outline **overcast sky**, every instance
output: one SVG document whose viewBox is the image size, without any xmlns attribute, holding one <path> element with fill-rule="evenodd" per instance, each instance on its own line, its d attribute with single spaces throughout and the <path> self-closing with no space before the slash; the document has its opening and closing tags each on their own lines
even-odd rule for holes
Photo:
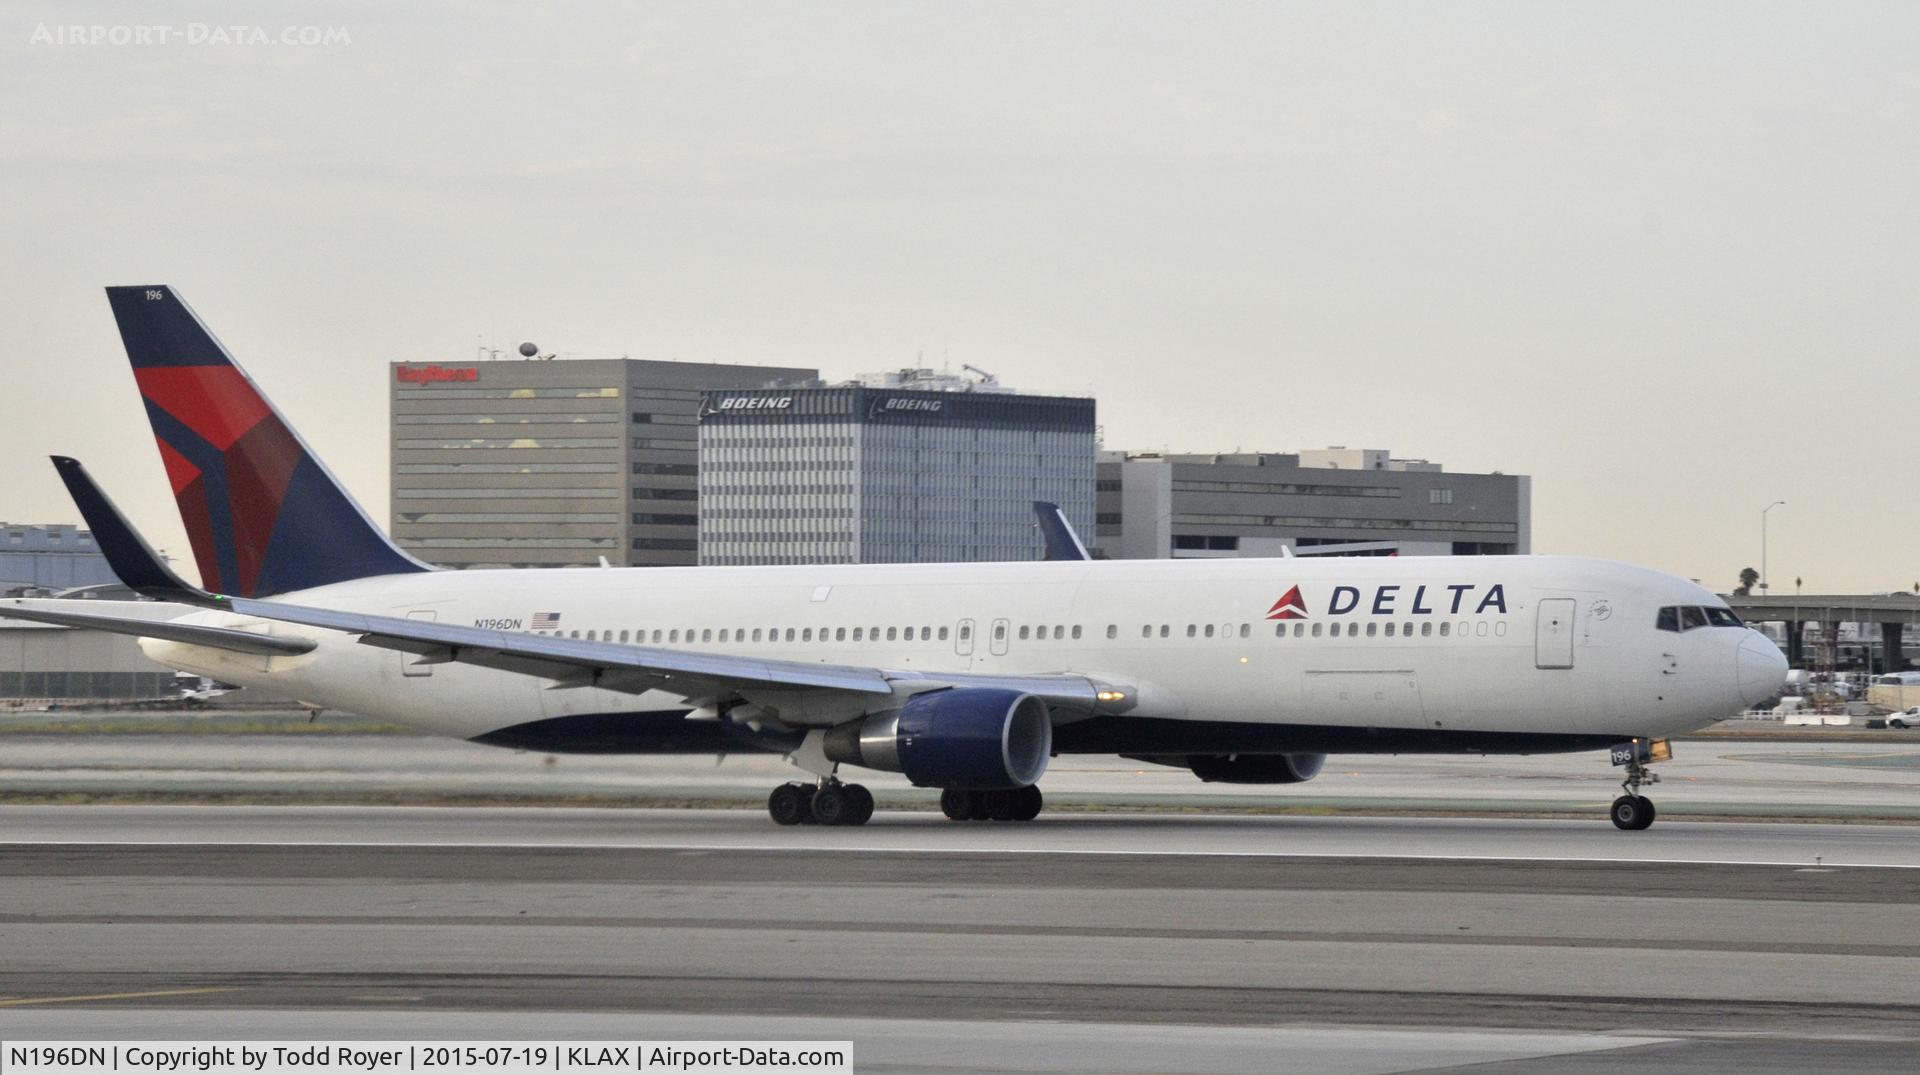
<svg viewBox="0 0 1920 1075">
<path fill-rule="evenodd" d="M 192 562 L 101 290 L 107 283 L 176 285 L 378 520 L 387 519 L 386 362 L 470 360 L 483 340 L 574 354 L 818 366 L 832 377 L 923 362 L 980 365 L 1025 390 L 1096 395 L 1107 448 L 1207 451 L 1379 446 L 1462 470 L 1533 474 L 1536 551 L 1616 556 L 1725 587 L 1760 558 L 1761 511 L 1771 500 L 1769 569 L 1776 593 L 1903 589 L 1920 579 L 1920 5 L 1890 4 L 1155 4 L 1106 2 L 641 4 L 611 17 L 597 4 L 395 4 L 11 3 L 0 17 L 0 276 L 8 334 L 0 430 L 0 518 L 27 523 L 77 519 L 45 455 L 81 456 L 159 545 Z M 194 40 L 228 26 L 345 30 L 347 42 L 313 45 Z M 72 27 L 172 26 L 165 44 L 72 43 Z"/>
</svg>

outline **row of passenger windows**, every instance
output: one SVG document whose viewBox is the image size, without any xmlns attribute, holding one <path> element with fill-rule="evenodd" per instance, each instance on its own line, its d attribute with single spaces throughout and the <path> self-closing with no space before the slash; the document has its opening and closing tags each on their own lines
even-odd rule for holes
<svg viewBox="0 0 1920 1075">
<path fill-rule="evenodd" d="M 1711 626 L 1745 627 L 1743 623 L 1730 609 L 1710 606 L 1666 606 L 1658 610 L 1656 622 L 1657 629 L 1678 632 Z"/>
<path fill-rule="evenodd" d="M 800 628 L 713 628 L 534 631 L 540 635 L 633 644 L 707 644 L 896 641 L 972 641 L 972 621 L 963 621 L 951 635 L 948 626 Z M 1330 637 L 1451 637 L 1455 632 L 1454 621 L 1407 622 L 1276 623 L 1275 638 Z M 992 628 L 993 642 L 1006 642 L 1011 629 L 1019 641 L 1062 641 L 1083 639 L 1082 625 L 1021 625 L 1016 629 L 997 621 Z M 1184 624 L 1185 639 L 1250 639 L 1254 625 L 1248 623 Z M 1458 636 L 1506 636 L 1505 621 L 1462 621 L 1457 624 Z M 1139 637 L 1147 640 L 1176 638 L 1180 625 L 1144 624 Z M 1106 639 L 1118 639 L 1120 627 L 1111 623 L 1105 627 Z"/>
</svg>

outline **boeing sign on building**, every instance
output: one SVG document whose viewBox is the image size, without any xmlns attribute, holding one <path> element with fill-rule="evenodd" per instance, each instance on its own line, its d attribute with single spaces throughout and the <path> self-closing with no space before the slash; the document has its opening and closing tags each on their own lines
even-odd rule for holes
<svg viewBox="0 0 1920 1075">
<path fill-rule="evenodd" d="M 1095 405 L 1093 399 L 1019 394 L 935 374 L 921 379 L 892 377 L 882 386 L 861 383 L 707 393 L 700 408 L 700 562 L 724 565 L 1032 560 L 1036 554 L 1030 505 L 1038 499 L 1058 503 L 1076 528 L 1092 527 L 1095 459 Z"/>
</svg>

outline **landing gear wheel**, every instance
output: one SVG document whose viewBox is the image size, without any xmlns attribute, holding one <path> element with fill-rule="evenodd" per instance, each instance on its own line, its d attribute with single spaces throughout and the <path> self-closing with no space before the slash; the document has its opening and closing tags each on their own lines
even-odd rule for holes
<svg viewBox="0 0 1920 1075">
<path fill-rule="evenodd" d="M 1003 790 L 994 790 L 983 794 L 985 812 L 990 819 L 997 822 L 1010 822 L 1016 819 L 1020 804 L 1015 791 Z"/>
<path fill-rule="evenodd" d="M 950 788 L 942 791 L 940 802 L 943 813 L 951 820 L 958 821 L 973 820 L 978 805 L 979 793 L 970 791 Z"/>
<path fill-rule="evenodd" d="M 863 825 L 871 819 L 875 809 L 875 801 L 869 790 L 857 783 L 844 786 L 844 793 L 849 802 L 849 812 L 844 823 L 850 825 Z"/>
<path fill-rule="evenodd" d="M 1655 812 L 1652 802 L 1644 796 L 1632 795 L 1624 795 L 1613 801 L 1610 812 L 1610 819 L 1617 828 L 1630 831 L 1642 830 L 1651 825 Z"/>
<path fill-rule="evenodd" d="M 812 789 L 803 785 L 790 783 L 779 786 L 768 797 L 767 808 L 770 816 L 775 823 L 784 826 L 796 825 L 813 820 L 811 809 Z"/>
<path fill-rule="evenodd" d="M 850 800 L 845 787 L 841 785 L 829 784 L 819 788 L 814 792 L 811 805 L 814 819 L 818 824 L 831 826 L 850 823 L 854 805 Z"/>
<path fill-rule="evenodd" d="M 1044 803 L 1043 795 L 1037 785 L 1030 785 L 1015 792 L 1017 807 L 1013 820 L 1023 822 L 1034 820 L 1042 810 Z"/>
</svg>

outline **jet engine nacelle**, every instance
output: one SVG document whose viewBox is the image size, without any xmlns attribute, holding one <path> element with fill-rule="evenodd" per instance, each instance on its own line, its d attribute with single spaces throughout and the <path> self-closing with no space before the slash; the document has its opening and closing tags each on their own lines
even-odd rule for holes
<svg viewBox="0 0 1920 1075">
<path fill-rule="evenodd" d="M 1040 698 L 1013 690 L 980 688 L 959 688 L 916 694 L 899 710 L 843 724 L 828 731 L 823 746 L 828 760 L 905 774 L 915 786 L 970 789 L 1005 789 L 1026 787 L 1038 781 L 1051 755 L 1051 723 L 1047 705 Z"/>
<path fill-rule="evenodd" d="M 1304 782 L 1318 775 L 1326 759 L 1326 754 L 1231 754 L 1227 755 L 1189 755 L 1187 761 L 1194 774 L 1203 781 L 1245 784 L 1287 784 Z"/>
</svg>

